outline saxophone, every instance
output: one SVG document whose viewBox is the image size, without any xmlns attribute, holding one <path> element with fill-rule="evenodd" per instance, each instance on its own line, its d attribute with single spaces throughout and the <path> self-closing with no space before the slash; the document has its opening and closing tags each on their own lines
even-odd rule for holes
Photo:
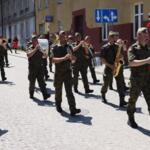
<svg viewBox="0 0 150 150">
<path fill-rule="evenodd" d="M 122 54 L 121 55 L 122 45 L 118 45 L 117 53 L 116 56 L 114 64 L 113 76 L 116 77 L 118 76 L 120 69 L 123 63 L 124 62 L 120 59 Z"/>
</svg>

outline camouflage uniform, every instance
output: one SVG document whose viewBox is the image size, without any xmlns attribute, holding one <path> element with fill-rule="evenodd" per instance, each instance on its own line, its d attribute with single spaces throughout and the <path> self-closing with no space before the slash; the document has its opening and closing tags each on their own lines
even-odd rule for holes
<svg viewBox="0 0 150 150">
<path fill-rule="evenodd" d="M 141 66 L 135 67 L 131 67 L 131 73 L 130 80 L 131 84 L 130 93 L 129 103 L 128 105 L 127 112 L 129 116 L 133 116 L 134 112 L 135 112 L 135 108 L 136 102 L 142 90 L 145 99 L 148 106 L 149 113 L 150 111 L 150 65 L 146 64 Z M 145 59 L 149 57 L 150 57 L 150 47 L 146 46 L 139 45 L 138 43 L 134 43 L 130 48 L 128 52 L 128 56 L 129 62 L 133 61 L 134 60 L 140 60 Z"/>
</svg>

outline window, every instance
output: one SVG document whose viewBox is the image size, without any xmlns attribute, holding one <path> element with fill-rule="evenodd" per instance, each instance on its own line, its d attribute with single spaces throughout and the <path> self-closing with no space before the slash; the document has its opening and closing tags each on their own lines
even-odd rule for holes
<svg viewBox="0 0 150 150">
<path fill-rule="evenodd" d="M 103 41 L 108 40 L 108 34 L 109 30 L 108 25 L 107 23 L 104 23 L 102 27 L 102 39 Z"/>
<path fill-rule="evenodd" d="M 136 33 L 139 27 L 140 28 L 142 26 L 143 22 L 143 4 L 141 3 L 137 3 L 139 4 L 135 4 L 134 7 L 134 20 L 133 29 L 134 27 L 133 31 L 134 39 L 136 38 Z"/>
<path fill-rule="evenodd" d="M 29 27 L 29 21 L 27 19 L 25 22 L 26 33 L 25 31 L 26 35 L 26 39 L 30 37 L 29 32 L 30 32 Z"/>
<path fill-rule="evenodd" d="M 48 8 L 49 4 L 49 0 L 45 0 L 45 8 Z"/>
<path fill-rule="evenodd" d="M 26 0 L 26 8 L 29 8 L 29 0 Z"/>
<path fill-rule="evenodd" d="M 14 28 L 14 36 L 17 36 L 17 25 L 15 23 Z"/>
<path fill-rule="evenodd" d="M 39 30 L 40 34 L 44 34 L 45 30 L 45 24 L 40 24 L 39 26 Z"/>
<path fill-rule="evenodd" d="M 42 8 L 42 1 L 40 0 L 38 0 L 38 9 L 41 10 Z"/>
</svg>

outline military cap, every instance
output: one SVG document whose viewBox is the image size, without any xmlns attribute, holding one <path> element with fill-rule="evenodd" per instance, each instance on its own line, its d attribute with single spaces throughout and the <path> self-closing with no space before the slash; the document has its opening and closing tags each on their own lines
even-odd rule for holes
<svg viewBox="0 0 150 150">
<path fill-rule="evenodd" d="M 59 35 L 65 34 L 65 31 L 61 30 L 59 33 Z"/>
<path fill-rule="evenodd" d="M 81 36 L 82 35 L 78 32 L 76 32 L 75 35 L 75 37 Z"/>
<path fill-rule="evenodd" d="M 31 36 L 31 40 L 32 39 L 39 37 L 35 34 L 32 34 Z"/>
<path fill-rule="evenodd" d="M 140 27 L 137 32 L 137 34 L 144 33 L 148 33 L 148 29 L 145 27 Z"/>
<path fill-rule="evenodd" d="M 119 32 L 111 31 L 110 30 L 108 35 L 109 37 L 112 36 L 118 36 L 119 34 Z"/>
</svg>

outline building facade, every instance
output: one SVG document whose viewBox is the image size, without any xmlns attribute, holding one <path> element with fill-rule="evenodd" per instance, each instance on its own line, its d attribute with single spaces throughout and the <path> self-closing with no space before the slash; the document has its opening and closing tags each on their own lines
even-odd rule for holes
<svg viewBox="0 0 150 150">
<path fill-rule="evenodd" d="M 21 47 L 25 47 L 26 40 L 30 37 L 33 32 L 35 32 L 35 5 L 34 0 L 0 0 L 3 2 L 1 2 L 3 10 L 1 13 L 3 13 L 1 18 L 0 25 L 0 32 L 2 35 L 2 21 L 3 23 L 3 36 L 7 37 L 5 38 L 9 38 L 13 39 L 16 35 L 19 40 L 19 46 Z M 3 17 L 3 22 L 2 20 Z"/>
<path fill-rule="evenodd" d="M 88 35 L 92 36 L 93 43 L 95 47 L 99 47 L 104 43 L 107 41 L 108 35 L 109 30 L 119 31 L 121 39 L 127 40 L 129 45 L 135 41 L 136 37 L 136 32 L 139 27 L 144 26 L 148 20 L 148 14 L 150 11 L 150 1 L 148 0 L 110 0 L 55 0 L 35 0 L 36 8 L 36 12 L 37 20 L 36 25 L 37 23 L 37 28 L 36 28 L 38 33 L 45 32 L 48 30 L 51 32 L 56 32 L 62 29 L 71 32 L 71 33 L 78 32 L 82 33 L 83 37 L 86 35 Z M 118 13 L 118 22 L 116 23 L 96 23 L 95 18 L 95 9 L 104 9 L 107 8 L 109 9 L 113 8 L 117 9 Z M 50 22 L 46 22 L 45 19 L 46 16 L 52 16 L 53 20 Z"/>
</svg>

